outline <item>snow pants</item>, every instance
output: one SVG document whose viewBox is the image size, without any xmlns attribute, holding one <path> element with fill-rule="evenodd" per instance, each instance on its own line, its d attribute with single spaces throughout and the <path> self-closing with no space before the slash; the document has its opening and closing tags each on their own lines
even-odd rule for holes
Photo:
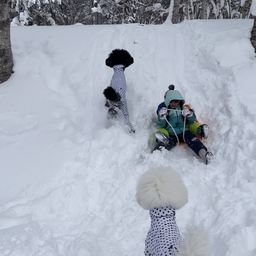
<svg viewBox="0 0 256 256">
<path fill-rule="evenodd" d="M 177 135 L 179 140 L 179 142 L 185 142 L 188 146 L 190 148 L 198 155 L 198 154 L 201 149 L 205 149 L 207 152 L 207 149 L 203 144 L 193 133 L 189 131 L 185 131 L 183 140 L 183 133 Z M 170 150 L 176 146 L 178 142 L 176 136 L 170 136 L 169 139 L 169 143 L 166 145 L 160 142 L 154 149 L 153 151 L 155 150 L 159 150 L 163 148 Z"/>
</svg>

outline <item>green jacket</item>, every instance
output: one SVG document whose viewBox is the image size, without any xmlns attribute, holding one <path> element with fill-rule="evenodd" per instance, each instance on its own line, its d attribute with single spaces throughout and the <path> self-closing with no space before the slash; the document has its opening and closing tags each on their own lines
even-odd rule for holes
<svg viewBox="0 0 256 256">
<path fill-rule="evenodd" d="M 165 99 L 165 106 L 168 108 L 169 105 L 172 100 L 181 100 L 181 103 L 174 109 L 168 110 L 168 113 L 166 117 L 171 126 L 167 123 L 165 119 L 160 119 L 158 115 L 157 124 L 158 126 L 164 128 L 168 131 L 170 136 L 174 136 L 176 132 L 177 135 L 183 133 L 184 127 L 184 119 L 185 117 L 183 117 L 181 112 L 183 109 L 187 109 L 188 108 L 183 106 L 185 102 L 184 98 L 182 96 L 179 91 L 175 90 L 171 90 L 167 92 Z M 187 123 L 191 123 L 195 122 L 196 118 L 196 116 L 194 112 L 192 117 L 186 117 L 186 124 Z M 187 125 L 185 125 L 185 131 L 188 131 L 189 129 Z M 171 127 L 172 125 L 173 129 Z"/>
</svg>

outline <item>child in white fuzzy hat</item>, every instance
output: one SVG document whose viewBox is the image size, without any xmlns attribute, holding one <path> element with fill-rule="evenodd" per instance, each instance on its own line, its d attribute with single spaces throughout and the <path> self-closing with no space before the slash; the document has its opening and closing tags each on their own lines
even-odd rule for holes
<svg viewBox="0 0 256 256">
<path fill-rule="evenodd" d="M 188 201 L 188 196 L 186 188 L 178 173 L 169 168 L 154 168 L 143 174 L 139 180 L 137 188 L 136 198 L 139 205 L 146 210 L 148 210 L 151 218 L 151 226 L 145 242 L 145 250 L 144 252 L 145 256 L 173 256 L 177 255 L 182 256 L 209 256 L 209 246 L 207 234 L 202 227 L 192 227 L 187 232 L 189 237 L 185 239 L 180 243 L 180 234 L 179 229 L 176 223 L 176 219 L 175 215 L 177 210 L 183 207 Z"/>
</svg>

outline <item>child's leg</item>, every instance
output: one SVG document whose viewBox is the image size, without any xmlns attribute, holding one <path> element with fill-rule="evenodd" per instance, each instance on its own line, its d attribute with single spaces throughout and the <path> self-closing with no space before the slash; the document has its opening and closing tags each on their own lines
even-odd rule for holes
<svg viewBox="0 0 256 256">
<path fill-rule="evenodd" d="M 160 150 L 164 148 L 168 150 L 170 150 L 176 146 L 177 144 L 177 140 L 175 136 L 170 136 L 169 139 L 169 143 L 167 144 L 162 143 L 164 142 L 159 142 L 155 148 L 154 148 L 152 152 L 156 150 Z"/>
<path fill-rule="evenodd" d="M 129 130 L 129 132 L 135 132 L 135 130 L 133 128 L 131 123 L 130 122 L 129 118 L 129 114 L 127 106 L 126 101 L 121 101 L 121 103 L 119 109 L 122 111 L 124 118 L 125 123 Z"/>
<path fill-rule="evenodd" d="M 190 131 L 196 135 L 200 135 L 202 138 L 207 139 L 208 135 L 208 129 L 209 129 L 207 124 L 201 124 L 197 122 L 195 122 L 191 124 L 187 124 L 187 127 L 188 125 Z"/>
<path fill-rule="evenodd" d="M 195 123 L 187 124 L 187 126 L 188 126 L 190 131 L 195 134 L 199 134 L 197 132 L 197 128 L 201 126 L 203 124 L 201 124 L 197 122 L 193 122 Z"/>
<path fill-rule="evenodd" d="M 200 149 L 205 149 L 207 152 L 207 149 L 203 144 L 192 132 L 188 131 L 186 131 L 184 135 L 185 139 L 184 143 L 185 142 L 198 156 Z M 179 139 L 181 136 L 181 140 L 183 140 L 183 134 L 179 134 Z"/>
</svg>

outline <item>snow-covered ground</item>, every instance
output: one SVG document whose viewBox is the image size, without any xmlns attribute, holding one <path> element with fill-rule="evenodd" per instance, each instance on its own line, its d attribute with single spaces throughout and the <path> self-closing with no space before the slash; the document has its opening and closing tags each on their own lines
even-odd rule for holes
<svg viewBox="0 0 256 256">
<path fill-rule="evenodd" d="M 256 128 L 256 63 L 255 54 L 249 39 L 253 20 L 214 20 L 210 21 L 187 21 L 177 25 L 167 23 L 157 26 L 132 25 L 48 27 L 12 27 L 12 45 L 15 64 L 14 73 L 8 81 L 0 86 L 0 139 L 1 143 L 0 216 L 0 255 L 11 256 L 143 256 L 144 242 L 150 223 L 148 212 L 142 209 L 135 201 L 136 186 L 139 176 L 153 166 L 171 166 L 179 172 L 187 187 L 189 195 L 189 203 L 177 212 L 177 222 L 182 233 L 187 225 L 203 223 L 210 235 L 212 256 L 256 256 L 256 250 Z M 169 84 L 174 84 L 194 109 L 200 122 L 210 125 L 209 138 L 202 142 L 215 154 L 212 163 L 206 166 L 187 146 L 178 146 L 170 152 L 166 151 L 150 153 L 149 138 L 155 127 L 154 120 L 156 107 L 161 102 Z M 114 48 L 127 48 L 136 62 L 125 71 L 127 86 L 127 99 L 131 122 L 136 130 L 136 134 L 128 134 L 125 129 L 122 115 L 114 122 L 107 120 L 102 91 L 109 84 L 113 71 L 105 65 L 105 60 Z"/>
</svg>

